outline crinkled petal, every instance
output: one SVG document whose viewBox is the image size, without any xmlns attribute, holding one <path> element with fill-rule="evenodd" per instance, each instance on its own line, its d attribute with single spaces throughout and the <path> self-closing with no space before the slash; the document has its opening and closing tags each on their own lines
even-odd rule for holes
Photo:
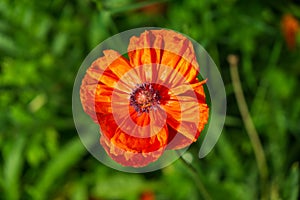
<svg viewBox="0 0 300 200">
<path fill-rule="evenodd" d="M 172 94 L 176 96 L 178 95 L 183 96 L 188 96 L 193 97 L 196 95 L 199 101 L 204 101 L 205 103 L 205 95 L 203 86 L 206 82 L 206 80 L 204 80 L 199 82 L 191 84 L 189 83 L 185 83 L 171 89 Z M 199 96 L 197 96 L 198 93 Z"/>
<path fill-rule="evenodd" d="M 102 145 L 104 149 L 111 158 L 118 163 L 124 166 L 129 166 L 138 168 L 139 167 L 143 167 L 157 160 L 162 154 L 165 148 L 161 148 L 155 151 L 146 153 L 145 152 L 141 153 L 137 152 L 133 152 L 124 150 L 118 146 L 113 144 L 107 137 L 103 136 L 101 136 L 100 140 L 100 144 Z"/>
<path fill-rule="evenodd" d="M 101 134 L 107 136 L 105 137 L 109 138 L 109 139 L 113 137 L 118 127 L 118 126 L 115 121 L 114 117 L 112 113 L 105 114 L 101 113 L 97 113 L 97 115 L 98 119 L 97 119 L 100 126 Z"/>
<path fill-rule="evenodd" d="M 169 131 L 168 143 L 166 149 L 169 150 L 175 150 L 184 148 L 188 146 L 194 141 L 186 137 L 177 131 L 178 130 L 173 129 L 169 124 L 168 127 L 168 133 Z"/>
<path fill-rule="evenodd" d="M 167 120 L 167 124 L 173 129 L 176 130 L 176 134 L 180 134 L 184 139 L 180 137 L 175 139 L 176 140 L 175 145 L 170 145 L 176 147 L 180 146 L 180 148 L 182 148 L 196 141 L 200 134 L 200 133 L 204 128 L 208 121 L 208 106 L 205 104 L 198 104 L 198 107 L 193 106 L 189 108 L 187 106 L 186 109 L 181 111 L 183 113 L 184 117 L 183 118 L 181 112 L 176 112 L 174 109 L 170 108 L 167 109 L 168 116 Z M 174 133 L 175 132 L 171 132 L 170 136 L 172 139 L 172 133 Z M 169 113 L 173 113 L 174 115 L 169 114 Z M 185 142 L 180 142 L 180 141 L 184 141 Z M 173 117 L 176 116 L 178 117 Z"/>
<path fill-rule="evenodd" d="M 131 67 L 127 60 L 121 55 L 117 52 L 113 50 L 104 50 L 103 52 L 104 56 L 101 57 L 94 61 L 88 69 L 87 68 L 86 74 L 82 81 L 84 85 L 91 85 L 98 84 L 98 82 L 102 82 L 102 83 L 111 87 L 113 87 L 116 82 L 122 75 L 122 74 L 131 69 Z"/>
<path fill-rule="evenodd" d="M 195 53 L 192 44 L 187 38 L 180 34 L 170 30 L 149 30 L 151 31 L 146 31 L 139 36 L 141 37 L 132 37 L 129 44 L 128 49 L 128 53 L 130 60 L 131 66 L 138 66 L 146 64 L 157 63 L 174 68 L 178 72 L 183 76 L 184 76 L 187 82 L 190 82 L 195 79 L 195 78 L 198 73 L 197 69 L 199 68 L 195 57 Z"/>
<path fill-rule="evenodd" d="M 129 135 L 121 130 L 122 129 L 118 128 L 111 140 L 112 143 L 122 149 L 131 152 L 135 152 L 146 153 L 156 151 L 166 146 L 168 137 L 168 131 L 166 126 L 164 126 L 156 135 L 146 138 L 140 138 Z"/>
<path fill-rule="evenodd" d="M 80 97 L 84 111 L 91 116 L 91 118 L 97 123 L 97 118 L 96 113 L 99 112 L 104 113 L 111 112 L 111 107 L 110 105 L 112 92 L 115 90 L 117 94 L 126 93 L 131 93 L 131 87 L 124 83 L 118 83 L 123 74 L 132 69 L 132 68 L 127 60 L 117 52 L 112 50 L 103 50 L 104 55 L 93 62 L 91 66 L 87 70 L 82 82 L 80 89 Z M 118 87 L 114 87 L 117 83 Z"/>
<path fill-rule="evenodd" d="M 162 147 L 166 146 L 168 135 L 168 131 L 165 123 L 160 127 L 153 125 L 156 122 L 150 122 L 152 123 L 145 127 L 145 133 L 141 131 L 143 127 L 133 123 L 131 128 L 131 132 L 126 129 L 122 124 L 117 123 L 113 114 L 104 114 L 98 113 L 99 126 L 100 124 L 102 134 L 106 136 L 110 140 L 112 140 L 114 144 L 125 150 L 131 151 L 136 152 L 134 151 L 141 152 L 149 152 L 157 150 Z M 147 135 L 151 135 L 150 137 L 146 137 Z M 137 131 L 137 133 L 133 133 L 132 132 Z"/>
<path fill-rule="evenodd" d="M 162 106 L 167 113 L 167 124 L 172 128 L 171 130 L 176 130 L 176 132 L 176 134 L 180 134 L 183 136 L 176 137 L 172 136 L 175 132 L 170 130 L 170 138 L 175 138 L 171 147 L 168 146 L 168 148 L 180 148 L 184 147 L 196 141 L 208 120 L 208 107 L 205 103 L 205 97 L 203 87 L 204 82 L 201 82 L 193 84 L 180 86 L 169 91 L 169 95 L 170 94 L 169 98 Z"/>
</svg>

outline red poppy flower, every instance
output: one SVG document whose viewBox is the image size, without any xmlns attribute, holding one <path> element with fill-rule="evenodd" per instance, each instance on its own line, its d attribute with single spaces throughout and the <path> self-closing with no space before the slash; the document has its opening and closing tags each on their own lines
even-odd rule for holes
<svg viewBox="0 0 300 200">
<path fill-rule="evenodd" d="M 149 191 L 151 190 L 147 191 L 144 191 L 141 195 L 139 199 L 142 200 L 155 200 L 155 193 L 154 195 L 153 191 Z"/>
<path fill-rule="evenodd" d="M 281 23 L 283 33 L 288 47 L 291 50 L 295 49 L 296 43 L 296 37 L 297 33 L 299 30 L 299 25 L 298 20 L 291 15 L 289 14 L 287 14 L 283 16 Z"/>
<path fill-rule="evenodd" d="M 206 103 L 203 85 L 207 81 L 199 81 L 197 77 L 199 68 L 195 55 L 192 43 L 185 37 L 173 31 L 167 30 L 150 30 L 143 33 L 138 37 L 131 37 L 128 48 L 128 59 L 113 50 L 104 50 L 104 55 L 92 63 L 82 81 L 80 96 L 84 111 L 100 126 L 101 130 L 100 142 L 109 156 L 117 162 L 125 166 L 142 167 L 157 160 L 165 150 L 172 150 L 184 148 L 196 141 L 208 120 L 208 107 Z"/>
</svg>

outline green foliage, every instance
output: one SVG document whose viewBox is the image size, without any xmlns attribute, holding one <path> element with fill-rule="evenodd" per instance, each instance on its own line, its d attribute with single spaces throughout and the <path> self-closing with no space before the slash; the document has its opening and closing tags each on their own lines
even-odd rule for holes
<svg viewBox="0 0 300 200">
<path fill-rule="evenodd" d="M 188 0 L 160 0 L 141 1 L 131 0 L 51 1 L 25 0 L 15 1 L 1 0 L 0 6 L 0 199 L 139 199 L 141 194 L 146 191 L 152 191 L 158 199 L 202 199 L 203 195 L 198 189 L 193 177 L 179 159 L 172 165 L 157 172 L 142 174 L 130 174 L 118 172 L 103 165 L 88 154 L 78 137 L 73 123 L 71 105 L 73 83 L 78 69 L 88 52 L 106 38 L 119 32 L 137 27 L 154 26 L 170 28 L 188 35 L 203 45 L 219 67 L 226 86 L 228 102 L 226 125 L 223 132 L 214 150 L 204 159 L 198 160 L 199 143 L 195 143 L 188 151 L 193 166 L 197 169 L 199 177 L 212 199 L 258 199 L 261 195 L 261 184 L 252 146 L 246 133 L 234 96 L 226 57 L 230 54 L 235 54 L 240 58 L 239 71 L 246 99 L 265 151 L 269 170 L 268 185 L 270 199 L 286 199 L 295 200 L 299 198 L 299 174 L 300 130 L 299 125 L 300 105 L 298 89 L 300 72 L 299 39 L 296 49 L 292 51 L 287 48 L 280 27 L 280 21 L 283 14 L 290 13 L 299 18 L 300 5 L 294 1 L 262 1 L 214 0 L 210 1 Z M 151 9 L 149 5 L 157 6 Z"/>
</svg>

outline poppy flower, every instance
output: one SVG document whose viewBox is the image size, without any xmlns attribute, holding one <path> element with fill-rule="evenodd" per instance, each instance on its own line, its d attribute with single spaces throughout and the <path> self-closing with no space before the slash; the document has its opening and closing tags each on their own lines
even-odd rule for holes
<svg viewBox="0 0 300 200">
<path fill-rule="evenodd" d="M 146 6 L 139 9 L 138 10 L 138 11 L 150 16 L 157 15 L 161 15 L 166 12 L 166 7 L 167 5 L 163 2 L 155 2 L 155 3 L 148 5 L 146 5 Z M 138 0 L 138 2 L 142 2 L 146 3 L 148 1 L 142 0 Z"/>
<path fill-rule="evenodd" d="M 142 200 L 155 200 L 155 193 L 154 195 L 153 191 L 152 191 L 148 190 L 150 191 L 145 191 L 141 194 L 139 199 Z"/>
<path fill-rule="evenodd" d="M 282 30 L 283 33 L 288 47 L 291 50 L 295 49 L 296 43 L 296 39 L 297 33 L 299 30 L 299 24 L 298 20 L 291 15 L 289 14 L 285 14 L 287 15 L 284 15 L 281 22 Z"/>
<path fill-rule="evenodd" d="M 138 37 L 134 36 L 130 38 L 127 55 L 122 55 L 113 50 L 103 50 L 104 55 L 93 62 L 86 72 L 81 84 L 80 93 L 81 102 L 84 110 L 100 127 L 100 143 L 111 158 L 124 166 L 143 167 L 157 160 L 167 150 L 175 150 L 184 148 L 196 141 L 208 120 L 209 110 L 207 105 L 203 85 L 207 82 L 198 80 L 199 68 L 191 41 L 182 35 L 170 30 L 150 30 L 144 32 Z"/>
</svg>

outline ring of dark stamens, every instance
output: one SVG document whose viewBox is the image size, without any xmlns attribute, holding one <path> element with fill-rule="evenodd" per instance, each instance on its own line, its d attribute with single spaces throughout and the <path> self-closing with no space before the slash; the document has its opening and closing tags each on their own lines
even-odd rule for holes
<svg viewBox="0 0 300 200">
<path fill-rule="evenodd" d="M 134 108 L 139 114 L 144 113 L 144 112 L 149 113 L 150 110 L 153 109 L 155 110 L 160 103 L 161 95 L 160 97 L 159 91 L 155 89 L 151 83 L 144 83 L 142 84 L 138 84 L 136 88 L 131 92 L 130 97 L 130 105 L 134 107 Z"/>
</svg>

